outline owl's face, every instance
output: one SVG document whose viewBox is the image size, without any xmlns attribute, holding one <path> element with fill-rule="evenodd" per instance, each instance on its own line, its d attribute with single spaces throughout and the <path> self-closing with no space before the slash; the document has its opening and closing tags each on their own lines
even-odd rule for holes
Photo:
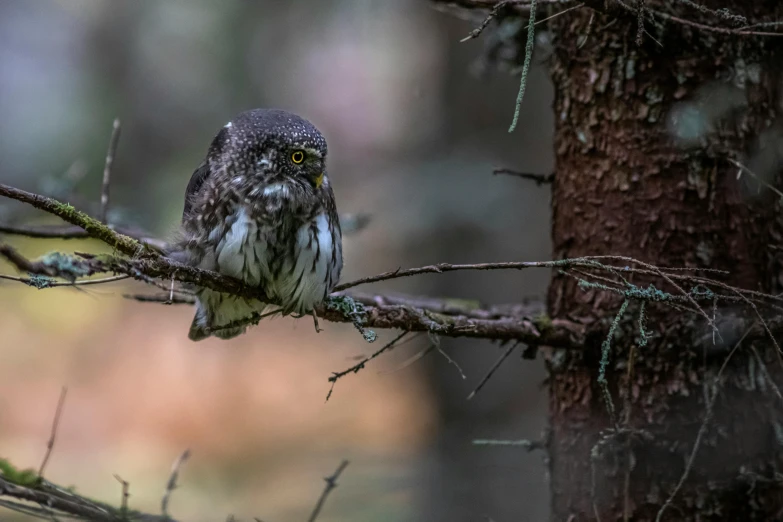
<svg viewBox="0 0 783 522">
<path fill-rule="evenodd" d="M 224 127 L 213 141 L 208 157 L 213 169 L 224 167 L 236 182 L 263 185 L 278 183 L 293 183 L 319 190 L 325 180 L 325 165 L 327 150 L 325 139 L 315 126 L 303 118 L 282 110 L 257 109 L 242 113 Z"/>
</svg>

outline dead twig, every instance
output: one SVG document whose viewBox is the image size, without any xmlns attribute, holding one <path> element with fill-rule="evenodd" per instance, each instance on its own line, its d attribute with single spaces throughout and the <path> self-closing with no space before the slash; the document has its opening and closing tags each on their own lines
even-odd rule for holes
<svg viewBox="0 0 783 522">
<path fill-rule="evenodd" d="M 112 131 L 105 161 L 102 184 L 100 206 L 99 220 L 106 224 L 109 204 L 110 188 L 110 180 L 112 168 L 119 140 L 121 128 L 120 119 L 115 119 L 113 123 Z"/>
<path fill-rule="evenodd" d="M 411 332 L 405 330 L 385 345 L 368 357 L 364 358 L 360 362 L 341 372 L 334 372 L 328 380 L 331 384 L 331 386 L 326 398 L 327 402 L 332 394 L 337 380 L 351 373 L 357 373 L 364 368 L 367 363 L 388 350 L 392 349 L 401 339 Z"/>
<path fill-rule="evenodd" d="M 750 332 L 749 327 L 734 346 L 722 364 L 713 382 L 707 402 L 704 418 L 699 429 L 691 452 L 680 479 L 658 512 L 656 517 L 655 522 L 661 522 L 664 513 L 671 504 L 689 475 L 702 441 L 712 417 L 714 405 L 721 386 L 721 379 L 724 371 L 732 357 Z"/>
<path fill-rule="evenodd" d="M 747 167 L 739 162 L 733 159 L 728 159 L 728 161 L 734 165 L 739 169 L 737 175 L 737 180 L 739 180 L 743 172 L 746 173 L 752 177 L 760 184 L 775 193 L 779 197 L 783 199 L 783 192 L 782 192 L 771 184 L 764 180 Z"/>
<path fill-rule="evenodd" d="M 527 450 L 528 452 L 538 450 L 546 451 L 546 442 L 540 440 L 536 441 L 527 439 L 511 440 L 478 439 L 472 441 L 472 445 L 483 446 L 510 446 L 521 447 Z"/>
<path fill-rule="evenodd" d="M 324 478 L 326 485 L 314 508 L 314 509 L 307 522 L 313 522 L 317 519 L 324 504 L 331 491 L 337 487 L 337 480 L 342 473 L 349 464 L 349 460 L 344 460 L 332 475 Z"/>
<path fill-rule="evenodd" d="M 41 279 L 34 279 L 0 274 L 0 279 L 18 282 L 41 289 L 57 287 L 65 287 L 84 286 L 104 284 L 117 281 L 129 279 L 130 275 L 120 275 L 96 279 L 92 279 L 70 282 L 49 280 L 45 278 Z"/>
<path fill-rule="evenodd" d="M 495 372 L 517 347 L 519 343 L 513 343 L 500 357 L 493 365 L 485 376 L 472 392 L 468 395 L 467 400 L 471 400 L 484 386 L 489 380 Z"/>
<path fill-rule="evenodd" d="M 458 363 L 447 354 L 441 347 L 438 342 L 435 346 L 436 350 L 445 358 L 447 362 L 455 367 L 464 381 L 467 377 L 463 370 Z"/>
<path fill-rule="evenodd" d="M 188 459 L 190 456 L 190 450 L 187 449 L 176 459 L 172 466 L 171 471 L 161 502 L 161 511 L 164 517 L 169 517 L 168 508 L 171 495 L 177 487 L 177 482 L 181 467 Z"/>
<path fill-rule="evenodd" d="M 38 472 L 38 477 L 42 479 L 44 471 L 52 452 L 55 442 L 60 420 L 64 405 L 65 400 L 67 393 L 67 388 L 63 387 L 59 398 L 52 425 L 51 433 L 47 445 L 47 449 Z"/>
<path fill-rule="evenodd" d="M 121 484 L 122 488 L 122 493 L 121 506 L 120 510 L 123 517 L 127 516 L 129 493 L 129 483 L 121 478 L 118 474 L 114 474 L 114 478 Z"/>
<path fill-rule="evenodd" d="M 79 226 L 64 225 L 19 226 L 4 225 L 0 223 L 0 233 L 23 236 L 32 238 L 71 239 L 89 239 L 94 237 Z M 143 244 L 160 251 L 165 251 L 168 247 L 167 243 L 136 227 L 108 225 L 109 228 L 123 235 L 137 240 Z"/>
<path fill-rule="evenodd" d="M 493 169 L 493 175 L 503 174 L 533 181 L 539 186 L 553 183 L 555 177 L 554 173 L 546 174 L 539 174 L 522 172 L 506 168 L 497 168 Z"/>
<path fill-rule="evenodd" d="M 430 343 L 427 347 L 421 350 L 401 363 L 401 364 L 396 367 L 389 370 L 377 372 L 381 375 L 386 375 L 398 372 L 412 365 L 416 362 L 420 360 L 425 356 L 436 349 L 435 345 Z"/>
<path fill-rule="evenodd" d="M 497 15 L 499 10 L 506 6 L 509 2 L 506 0 L 501 1 L 494 5 L 487 16 L 479 26 L 473 30 L 467 36 L 460 40 L 461 44 L 465 42 L 478 37 L 481 33 L 488 25 Z"/>
</svg>

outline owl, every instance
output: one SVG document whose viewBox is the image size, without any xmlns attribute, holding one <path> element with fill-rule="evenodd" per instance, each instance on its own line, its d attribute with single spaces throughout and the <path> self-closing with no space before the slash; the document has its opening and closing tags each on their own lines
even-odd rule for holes
<svg viewBox="0 0 783 522">
<path fill-rule="evenodd" d="M 284 110 L 255 109 L 241 113 L 223 127 L 213 140 L 205 159 L 193 174 L 187 186 L 182 223 L 171 257 L 175 260 L 194 267 L 215 271 L 242 280 L 248 287 L 259 287 L 275 304 L 234 296 L 203 288 L 196 289 L 197 308 L 189 333 L 189 339 L 196 341 L 212 336 L 227 340 L 243 333 L 246 327 L 228 326 L 233 322 L 261 313 L 271 307 L 283 314 L 314 314 L 313 308 L 325 299 L 339 280 L 343 264 L 341 231 L 333 190 L 326 172 L 327 145 L 324 137 L 311 122 Z"/>
</svg>

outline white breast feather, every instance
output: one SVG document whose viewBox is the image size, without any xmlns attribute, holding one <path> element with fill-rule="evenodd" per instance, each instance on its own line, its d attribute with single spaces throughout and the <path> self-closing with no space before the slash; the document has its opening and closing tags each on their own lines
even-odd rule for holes
<svg viewBox="0 0 783 522">
<path fill-rule="evenodd" d="M 218 271 L 242 280 L 251 285 L 257 285 L 261 283 L 262 277 L 268 266 L 265 253 L 265 243 L 257 241 L 258 233 L 258 226 L 255 220 L 251 219 L 246 209 L 241 208 L 237 213 L 232 225 L 216 247 Z"/>
<path fill-rule="evenodd" d="M 285 301 L 296 302 L 298 310 L 309 310 L 313 304 L 321 301 L 327 289 L 327 277 L 334 247 L 327 217 L 323 212 L 315 218 L 316 231 L 314 241 L 310 242 L 310 224 L 303 226 L 297 231 L 297 255 L 295 267 L 292 272 L 290 264 L 284 268 L 281 279 L 277 284 L 278 295 L 284 296 Z M 312 269 L 315 261 L 315 270 Z"/>
<path fill-rule="evenodd" d="M 263 195 L 268 197 L 269 196 L 277 194 L 283 197 L 288 197 L 289 191 L 288 184 L 284 183 L 273 183 L 266 186 L 263 191 Z"/>
<path fill-rule="evenodd" d="M 279 280 L 273 280 L 269 271 L 267 240 L 271 238 L 273 230 L 260 230 L 255 220 L 251 219 L 246 209 L 242 208 L 237 211 L 231 227 L 217 245 L 217 270 L 221 273 L 238 278 L 250 285 L 261 285 L 269 296 L 280 299 L 285 303 L 293 303 L 295 312 L 309 311 L 315 303 L 320 302 L 328 291 L 327 278 L 335 245 L 333 244 L 327 216 L 322 213 L 315 218 L 315 240 L 310 242 L 310 224 L 303 225 L 297 232 L 296 258 L 293 270 L 290 262 L 284 265 Z M 336 256 L 338 264 L 342 261 L 339 247 Z M 222 310 L 229 315 L 234 315 L 228 310 Z M 240 303 L 230 303 L 235 306 Z"/>
</svg>

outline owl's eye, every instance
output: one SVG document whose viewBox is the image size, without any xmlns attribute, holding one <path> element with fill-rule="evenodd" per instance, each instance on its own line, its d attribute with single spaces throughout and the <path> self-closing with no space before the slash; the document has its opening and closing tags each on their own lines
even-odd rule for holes
<svg viewBox="0 0 783 522">
<path fill-rule="evenodd" d="M 304 161 L 305 157 L 304 151 L 298 150 L 294 151 L 291 155 L 291 159 L 294 164 L 300 164 Z"/>
</svg>

